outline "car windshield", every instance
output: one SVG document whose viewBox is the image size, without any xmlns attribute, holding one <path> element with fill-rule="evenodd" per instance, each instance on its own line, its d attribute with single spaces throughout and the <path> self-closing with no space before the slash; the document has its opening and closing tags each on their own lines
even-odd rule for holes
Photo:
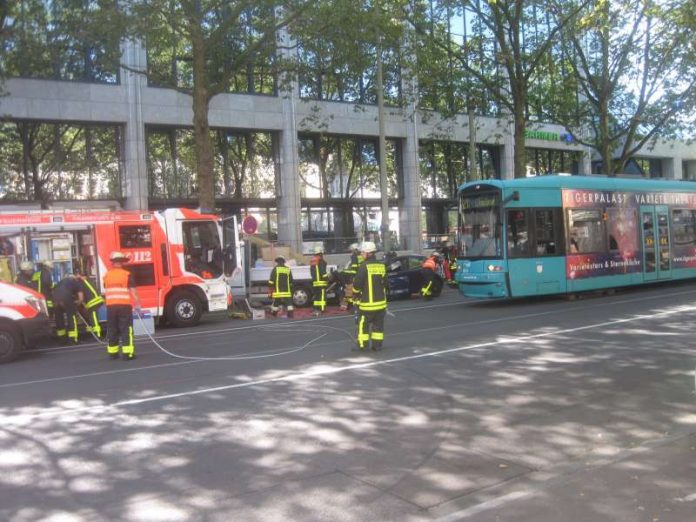
<svg viewBox="0 0 696 522">
<path fill-rule="evenodd" d="M 482 194 L 478 193 L 474 195 L 463 194 L 460 199 L 460 208 L 461 228 L 459 242 L 459 255 L 468 259 L 502 257 L 502 247 L 500 229 L 499 206 L 499 198 L 497 193 L 488 193 Z"/>
</svg>

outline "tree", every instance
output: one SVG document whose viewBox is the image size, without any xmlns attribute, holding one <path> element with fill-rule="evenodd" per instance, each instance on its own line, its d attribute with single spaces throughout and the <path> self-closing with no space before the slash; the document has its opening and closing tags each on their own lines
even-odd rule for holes
<svg viewBox="0 0 696 522">
<path fill-rule="evenodd" d="M 524 177 L 526 173 L 525 133 L 527 122 L 528 94 L 530 87 L 544 71 L 544 64 L 563 27 L 567 24 L 578 7 L 554 18 L 554 23 L 550 24 L 545 12 L 551 7 L 546 0 L 500 0 L 496 1 L 441 0 L 428 4 L 420 3 L 421 9 L 408 16 L 424 46 L 435 46 L 453 60 L 469 76 L 476 80 L 477 87 L 491 103 L 491 107 L 483 109 L 504 116 L 508 113 L 514 125 L 514 177 Z M 461 41 L 454 41 L 451 37 L 451 32 L 444 29 L 453 16 L 462 17 L 473 17 L 470 35 L 459 35 Z M 425 68 L 419 67 L 421 74 Z"/>
<path fill-rule="evenodd" d="M 696 104 L 694 67 L 696 50 L 692 40 L 693 33 L 687 30 L 689 10 L 693 10 L 693 3 L 687 0 L 660 2 L 640 0 L 600 0 L 568 14 L 572 22 L 562 31 L 576 90 L 581 95 L 577 113 L 560 113 L 557 121 L 569 129 L 578 141 L 595 149 L 601 158 L 603 171 L 609 175 L 621 173 L 632 156 L 658 137 L 674 136 L 674 130 L 690 124 L 684 117 L 692 114 Z M 559 3 L 558 14 L 569 7 Z"/>
<path fill-rule="evenodd" d="M 173 51 L 171 68 L 176 76 L 174 87 L 192 96 L 193 126 L 198 194 L 200 208 L 214 210 L 215 190 L 215 163 L 213 142 L 208 119 L 210 101 L 216 95 L 229 92 L 236 86 L 240 75 L 246 76 L 262 63 L 266 68 L 273 66 L 278 73 L 284 64 L 276 56 L 276 36 L 279 30 L 292 24 L 302 13 L 307 2 L 303 0 L 286 1 L 282 10 L 276 9 L 277 1 L 266 0 L 124 0 L 125 12 L 129 14 L 133 30 L 130 36 L 142 38 L 149 42 L 166 42 Z"/>
</svg>

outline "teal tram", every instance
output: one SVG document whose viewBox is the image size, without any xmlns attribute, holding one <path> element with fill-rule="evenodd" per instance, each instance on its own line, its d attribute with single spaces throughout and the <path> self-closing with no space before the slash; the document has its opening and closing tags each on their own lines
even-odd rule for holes
<svg viewBox="0 0 696 522">
<path fill-rule="evenodd" d="M 455 277 L 462 295 L 480 298 L 502 298 L 579 292 L 696 277 L 696 184 L 680 181 L 614 178 L 587 176 L 543 176 L 533 178 L 471 182 L 460 186 L 459 193 L 458 269 Z"/>
</svg>

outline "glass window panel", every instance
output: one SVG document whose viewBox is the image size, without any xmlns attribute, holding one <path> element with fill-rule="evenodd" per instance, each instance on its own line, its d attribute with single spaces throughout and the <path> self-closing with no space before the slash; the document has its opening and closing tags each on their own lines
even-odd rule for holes
<svg viewBox="0 0 696 522">
<path fill-rule="evenodd" d="M 542 256 L 545 255 L 561 255 L 558 243 L 558 226 L 557 222 L 554 218 L 554 211 L 550 209 L 546 210 L 535 210 L 535 221 L 536 255 Z"/>
<path fill-rule="evenodd" d="M 151 233 L 151 229 L 149 225 L 131 225 L 127 226 L 119 226 L 119 238 L 120 248 L 133 248 L 150 247 L 152 246 Z"/>
<path fill-rule="evenodd" d="M 606 251 L 605 244 L 604 222 L 602 216 L 602 211 L 593 209 L 571 209 L 569 212 L 569 241 L 568 243 L 569 253 L 597 253 Z"/>
<path fill-rule="evenodd" d="M 528 210 L 515 209 L 507 211 L 507 234 L 508 256 L 512 258 L 519 257 L 525 257 L 529 256 L 529 230 L 527 218 Z"/>
</svg>

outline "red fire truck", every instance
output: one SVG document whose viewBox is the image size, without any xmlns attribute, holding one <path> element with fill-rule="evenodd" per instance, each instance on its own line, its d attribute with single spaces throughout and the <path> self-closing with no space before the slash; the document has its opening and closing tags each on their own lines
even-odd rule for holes
<svg viewBox="0 0 696 522">
<path fill-rule="evenodd" d="M 109 255 L 115 249 L 131 256 L 127 267 L 132 274 L 144 309 L 176 326 L 196 325 L 204 311 L 226 310 L 233 298 L 226 278 L 231 277 L 242 259 L 235 217 L 223 220 L 218 217 L 187 209 L 169 209 L 159 212 L 75 210 L 37 210 L 18 213 L 0 212 L 0 239 L 12 245 L 12 255 L 8 257 L 7 271 L 12 273 L 21 260 L 52 261 L 55 281 L 77 270 L 96 281 L 101 290 L 104 275 L 109 267 Z"/>
</svg>

